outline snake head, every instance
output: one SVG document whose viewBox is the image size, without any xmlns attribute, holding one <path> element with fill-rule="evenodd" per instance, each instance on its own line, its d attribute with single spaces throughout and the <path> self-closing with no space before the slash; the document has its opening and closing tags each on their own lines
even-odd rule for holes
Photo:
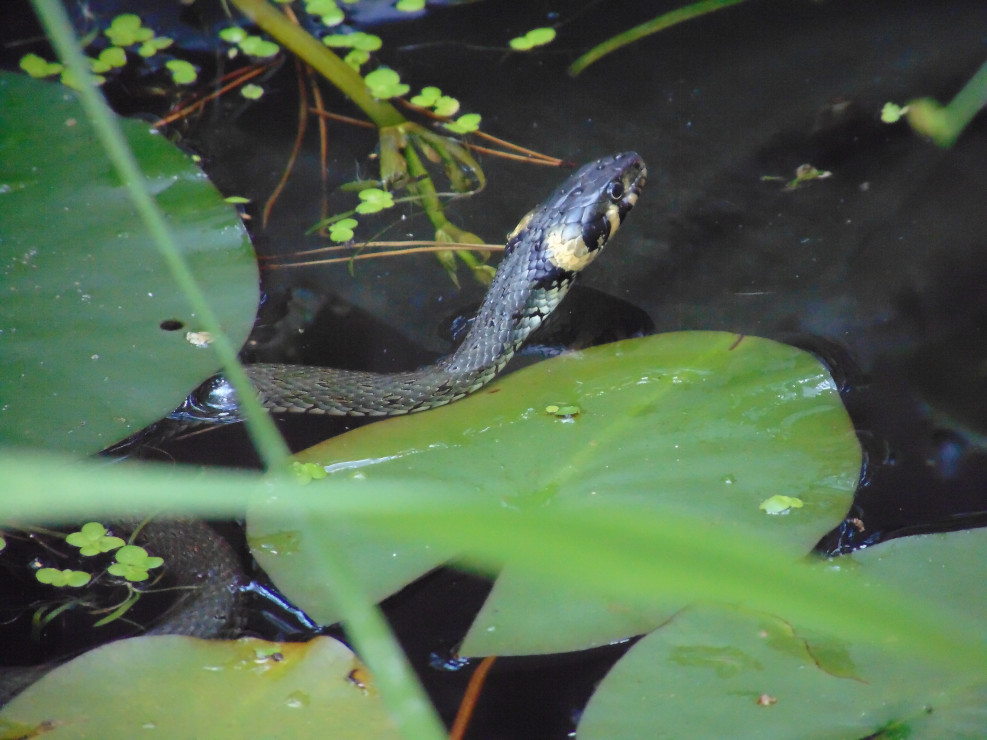
<svg viewBox="0 0 987 740">
<path fill-rule="evenodd" d="M 627 214 L 633 207 L 646 180 L 646 168 L 642 159 L 635 152 L 626 152 L 597 160 L 582 167 L 565 181 L 555 194 L 527 215 L 510 236 L 507 247 L 508 252 L 523 243 L 542 243 L 545 273 L 554 268 L 573 275 L 586 267 L 619 228 Z"/>
</svg>

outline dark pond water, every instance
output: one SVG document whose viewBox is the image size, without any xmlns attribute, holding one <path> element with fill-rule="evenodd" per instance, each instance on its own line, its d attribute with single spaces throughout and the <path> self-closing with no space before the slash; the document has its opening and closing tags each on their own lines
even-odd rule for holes
<svg viewBox="0 0 987 740">
<path fill-rule="evenodd" d="M 739 6 L 654 36 L 604 59 L 574 80 L 564 70 L 581 50 L 677 4 L 490 1 L 436 10 L 422 20 L 375 27 L 386 47 L 380 58 L 414 86 L 437 85 L 483 116 L 484 131 L 574 163 L 632 148 L 649 164 L 649 186 L 620 236 L 583 282 L 616 298 L 615 323 L 634 326 L 640 308 L 657 330 L 716 329 L 781 339 L 821 352 L 846 386 L 846 400 L 869 456 L 854 513 L 868 525 L 866 537 L 983 523 L 987 504 L 987 218 L 987 118 L 977 118 L 951 150 L 940 150 L 900 125 L 889 127 L 878 121 L 881 105 L 925 95 L 948 101 L 987 58 L 987 5 L 980 1 L 933 2 L 767 0 Z M 273 317 L 287 295 L 327 308 L 299 345 L 285 346 L 276 341 L 260 349 L 308 362 L 385 369 L 408 367 L 449 348 L 437 327 L 483 295 L 463 272 L 458 290 L 429 256 L 360 264 L 352 276 L 344 266 L 265 273 Z M 189 130 L 189 144 L 204 154 L 206 169 L 223 190 L 262 202 L 276 185 L 295 134 L 297 97 L 293 70 L 286 68 L 266 83 L 268 93 L 259 104 L 226 103 L 210 111 Z M 612 652 L 541 661 L 508 661 L 496 669 L 471 738 L 563 738 L 572 730 L 572 719 L 613 658 Z M 387 611 L 444 714 L 456 704 L 466 676 L 428 669 L 429 653 L 446 651 L 483 597 L 485 586 L 461 574 L 441 573 L 390 601 Z M 500 242 L 525 212 L 565 176 L 557 171 L 480 157 L 489 184 L 482 197 L 451 204 L 450 216 L 491 242 Z M 266 231 L 256 230 L 256 247 L 263 254 L 284 255 L 318 244 L 303 234 L 319 215 L 317 143 L 312 133 Z M 333 125 L 329 160 L 332 185 L 370 172 L 374 139 L 364 131 Z M 505 40 L 541 25 L 557 25 L 560 38 L 541 54 L 505 54 Z M 210 444 L 211 459 L 246 461 L 236 431 Z M 833 175 L 790 192 L 782 186 L 804 162 Z M 414 216 L 388 231 L 388 238 L 429 237 L 424 219 Z M 286 431 L 300 444 L 327 431 L 292 425 Z M 344 330 L 326 317 L 342 313 L 368 323 Z M 833 535 L 826 548 L 863 543 Z M 200 460 L 202 453 L 186 445 L 171 451 Z M 342 211 L 349 201 L 333 196 L 332 204 Z M 330 94 L 329 105 L 353 113 Z"/>
</svg>

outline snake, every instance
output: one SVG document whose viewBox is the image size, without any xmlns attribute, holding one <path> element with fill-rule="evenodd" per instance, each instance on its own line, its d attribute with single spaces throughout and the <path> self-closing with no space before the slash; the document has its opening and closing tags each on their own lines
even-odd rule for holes
<svg viewBox="0 0 987 740">
<path fill-rule="evenodd" d="M 525 340 L 562 301 L 577 275 L 598 256 L 636 203 L 647 176 L 643 160 L 632 151 L 597 159 L 579 169 L 539 205 L 524 216 L 507 239 L 502 262 L 464 339 L 452 354 L 416 371 L 383 374 L 299 365 L 256 363 L 244 367 L 264 407 L 274 413 L 301 413 L 346 416 L 391 416 L 418 412 L 452 403 L 486 385 L 501 371 Z M 217 637 L 237 632 L 239 591 L 246 578 L 231 547 L 199 521 L 166 519 L 146 525 L 141 543 L 165 557 L 177 584 L 189 590 L 147 633 Z M 216 374 L 192 392 L 170 418 L 181 424 L 242 422 L 235 389 L 222 374 Z M 56 666 L 56 662 L 32 667 L 0 667 L 0 706 Z M 120 526 L 129 531 L 135 523 L 120 522 Z"/>
<path fill-rule="evenodd" d="M 636 152 L 623 152 L 584 165 L 523 218 L 507 238 L 503 258 L 464 339 L 450 355 L 417 370 L 385 374 L 300 365 L 261 363 L 245 365 L 245 370 L 264 407 L 272 413 L 299 413 L 338 416 L 390 416 L 414 413 L 452 403 L 483 387 L 498 375 L 526 339 L 562 301 L 577 275 L 598 256 L 636 203 L 647 176 L 645 164 Z M 242 421 L 237 393 L 225 375 L 217 374 L 195 389 L 169 418 L 181 422 L 228 423 Z"/>
</svg>

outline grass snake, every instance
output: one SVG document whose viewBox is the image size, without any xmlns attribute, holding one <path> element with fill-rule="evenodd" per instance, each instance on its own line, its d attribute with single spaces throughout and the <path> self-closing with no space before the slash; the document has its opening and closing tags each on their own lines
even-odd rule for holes
<svg viewBox="0 0 987 740">
<path fill-rule="evenodd" d="M 484 386 L 500 372 L 520 346 L 563 299 L 577 274 L 598 255 L 636 202 L 646 178 L 645 164 L 636 153 L 629 152 L 600 159 L 579 169 L 537 207 L 524 216 L 508 238 L 503 261 L 465 338 L 453 353 L 431 365 L 411 372 L 380 374 L 285 364 L 252 364 L 245 368 L 265 407 L 271 411 L 360 416 L 391 416 L 421 411 L 453 402 Z M 140 544 L 163 556 L 177 584 L 189 590 L 148 632 L 212 637 L 235 633 L 238 623 L 238 589 L 246 579 L 229 544 L 197 520 L 162 520 L 149 523 Z M 240 422 L 234 389 L 222 375 L 216 375 L 194 391 L 170 417 L 180 422 Z M 0 667 L 0 706 L 51 669 L 55 663 L 32 667 Z M 134 523 L 121 522 L 117 525 L 128 531 Z"/>
<path fill-rule="evenodd" d="M 634 205 L 647 176 L 644 163 L 635 152 L 626 152 L 597 160 L 579 169 L 543 202 L 523 217 L 507 240 L 503 260 L 467 335 L 453 353 L 417 371 L 383 374 L 298 365 L 258 363 L 245 368 L 264 406 L 270 411 L 348 416 L 390 416 L 416 412 L 451 403 L 479 389 L 498 374 L 533 330 L 537 329 L 565 296 L 576 275 L 595 258 Z M 170 418 L 188 422 L 240 422 L 236 392 L 222 374 L 212 377 L 191 394 Z"/>
</svg>

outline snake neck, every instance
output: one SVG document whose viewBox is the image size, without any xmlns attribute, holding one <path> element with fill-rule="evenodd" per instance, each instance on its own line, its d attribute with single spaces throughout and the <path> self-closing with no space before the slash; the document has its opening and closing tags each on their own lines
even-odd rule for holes
<svg viewBox="0 0 987 740">
<path fill-rule="evenodd" d="M 488 378 L 500 372 L 532 332 L 536 330 L 563 299 L 572 281 L 572 275 L 560 270 L 537 289 L 517 291 L 519 273 L 527 273 L 527 267 L 519 260 L 512 263 L 508 260 L 502 264 L 482 306 L 472 321 L 468 333 L 454 352 L 436 363 L 436 368 L 454 376 L 461 376 L 467 385 L 472 383 L 466 378 Z"/>
</svg>

